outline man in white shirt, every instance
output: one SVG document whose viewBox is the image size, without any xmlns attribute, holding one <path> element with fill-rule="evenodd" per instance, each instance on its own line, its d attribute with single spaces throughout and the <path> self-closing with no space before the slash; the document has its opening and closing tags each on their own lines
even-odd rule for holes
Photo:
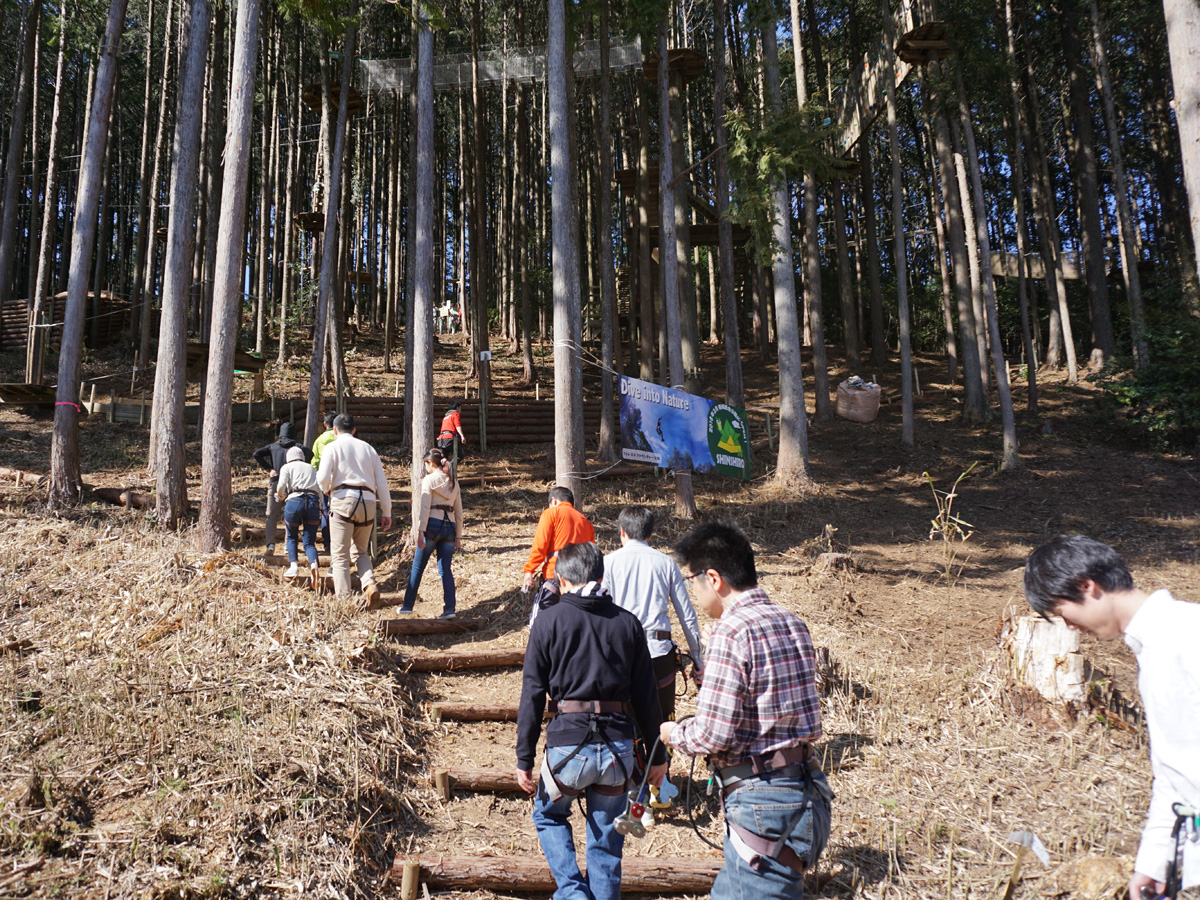
<svg viewBox="0 0 1200 900">
<path fill-rule="evenodd" d="M 1041 616 L 1060 615 L 1070 627 L 1106 641 L 1123 635 L 1138 661 L 1138 684 L 1149 733 L 1153 780 L 1151 800 L 1131 880 L 1128 885 L 1130 900 L 1141 900 L 1143 887 L 1152 886 L 1155 895 L 1200 885 L 1200 842 L 1188 839 L 1193 830 L 1189 822 L 1183 822 L 1179 842 L 1173 837 L 1178 815 L 1187 809 L 1200 812 L 1200 605 L 1176 600 L 1166 589 L 1149 594 L 1136 588 L 1129 570 L 1113 549 L 1091 538 L 1077 535 L 1059 537 L 1032 552 L 1026 562 L 1024 588 L 1029 603 Z"/>
<path fill-rule="evenodd" d="M 322 491 L 330 496 L 331 568 L 337 596 L 344 597 L 351 593 L 349 568 L 351 561 L 355 562 L 370 610 L 380 604 L 380 591 L 375 583 L 372 562 L 368 549 L 377 503 L 382 514 L 381 528 L 386 531 L 391 526 L 391 500 L 386 478 L 378 452 L 369 444 L 356 438 L 353 417 L 342 413 L 332 423 L 337 437 L 322 452 L 317 478 Z"/>
<path fill-rule="evenodd" d="M 645 631 L 659 693 L 660 706 L 664 720 L 673 719 L 675 702 L 675 676 L 678 666 L 678 651 L 671 639 L 671 625 L 668 613 L 668 601 L 674 606 L 696 667 L 697 676 L 703 664 L 697 617 L 680 570 L 672 558 L 650 547 L 647 542 L 653 532 L 654 520 L 652 512 L 643 505 L 624 508 L 617 518 L 622 548 L 605 556 L 603 584 L 616 604 L 637 616 Z"/>
</svg>

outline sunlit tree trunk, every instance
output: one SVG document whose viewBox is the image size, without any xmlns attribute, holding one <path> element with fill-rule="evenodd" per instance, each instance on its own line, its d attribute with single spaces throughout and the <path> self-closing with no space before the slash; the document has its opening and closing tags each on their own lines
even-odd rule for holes
<svg viewBox="0 0 1200 900">
<path fill-rule="evenodd" d="M 322 424 L 320 415 L 322 366 L 332 298 L 337 286 L 338 214 L 344 166 L 350 87 L 356 32 L 356 26 L 352 25 L 347 28 L 342 51 L 339 102 L 333 141 L 333 157 L 326 183 L 324 219 L 321 247 L 322 251 L 307 409 L 303 443 L 310 446 L 320 432 Z M 335 318 L 338 312 L 335 299 L 332 303 Z"/>
<path fill-rule="evenodd" d="M 603 364 L 601 375 L 601 411 L 598 458 L 610 462 L 618 458 L 617 430 L 614 424 L 614 379 L 608 369 L 614 362 L 614 326 L 615 280 L 611 234 L 612 206 L 613 153 L 610 117 L 609 12 L 608 0 L 601 0 L 599 19 L 600 41 L 600 122 L 599 151 L 600 155 L 598 227 L 598 249 L 600 276 L 601 355 Z"/>
<path fill-rule="evenodd" d="M 772 185 L 775 249 L 773 262 L 775 319 L 777 332 L 780 430 L 775 482 L 782 488 L 804 490 L 810 488 L 812 483 L 808 468 L 807 416 L 802 378 L 800 328 L 793 261 L 790 206 L 786 179 L 779 174 Z M 777 112 L 782 108 L 775 32 L 773 25 L 762 29 L 764 76 L 771 109 Z"/>
<path fill-rule="evenodd" d="M 420 1 L 418 16 L 415 107 L 415 166 L 413 170 L 415 239 L 412 256 L 414 294 L 410 302 L 409 326 L 412 333 L 410 355 L 412 376 L 407 387 L 412 399 L 410 486 L 413 498 L 419 496 L 421 478 L 424 474 L 423 455 L 433 444 L 433 372 L 431 320 L 436 287 L 440 288 L 444 276 L 441 269 L 441 250 L 437 252 L 438 268 L 435 273 L 435 249 L 433 245 L 434 191 L 435 166 L 434 149 L 435 110 L 433 82 L 434 56 L 434 40 L 427 7 Z"/>
<path fill-rule="evenodd" d="M 912 373 L 911 328 L 908 293 L 906 232 L 904 225 L 904 197 L 900 143 L 897 122 L 895 89 L 886 90 L 887 117 L 892 168 L 893 229 L 894 262 L 896 274 L 901 360 L 902 440 L 906 447 L 914 446 L 914 419 Z M 885 40 L 889 62 L 887 85 L 895 85 L 895 55 L 893 50 L 895 37 L 889 17 L 886 21 Z"/>
<path fill-rule="evenodd" d="M 187 318 L 196 223 L 194 216 L 210 14 L 209 0 L 191 0 L 191 13 L 186 36 L 186 53 L 181 70 L 172 163 L 169 213 L 157 365 L 155 376 L 151 445 L 149 454 L 157 480 L 156 489 L 157 524 L 162 529 L 175 529 L 187 512 L 186 458 L 185 449 L 186 425 L 185 415 Z"/>
<path fill-rule="evenodd" d="M 222 194 L 215 265 L 212 321 L 205 392 L 202 458 L 202 498 L 198 529 L 201 548 L 207 552 L 220 552 L 229 549 L 232 502 L 231 467 L 231 434 L 234 357 L 237 346 L 238 316 L 245 276 L 245 221 L 260 0 L 238 0 L 225 147 Z"/>
<path fill-rule="evenodd" d="M 1183 152 L 1184 178 L 1188 194 L 1193 248 L 1197 255 L 1197 270 L 1200 270 L 1200 59 L 1200 10 L 1192 0 L 1163 0 L 1165 13 L 1175 99 L 1175 109 Z"/>
<path fill-rule="evenodd" d="M 551 168 L 552 244 L 552 280 L 555 388 L 555 466 L 557 483 L 570 489 L 577 501 L 581 502 L 583 448 L 582 443 L 582 391 L 579 348 L 575 341 L 575 324 L 580 318 L 579 281 L 575 264 L 571 219 L 576 213 L 571 201 L 571 157 L 569 139 L 565 0 L 549 0 L 548 18 L 547 83 Z"/>
<path fill-rule="evenodd" d="M 79 450 L 78 418 L 80 411 L 76 394 L 81 359 L 90 263 L 95 237 L 103 166 L 115 85 L 121 34 L 128 0 L 112 0 L 95 78 L 94 96 L 89 114 L 85 152 L 79 177 L 75 211 L 75 225 L 71 248 L 70 272 L 59 362 L 51 453 L 51 466 L 48 499 L 50 508 L 65 507 L 79 502 L 82 485 Z"/>
<path fill-rule="evenodd" d="M 725 122 L 726 77 L 725 20 L 725 0 L 714 0 L 714 44 L 713 63 L 714 93 L 714 142 L 717 146 L 715 168 L 716 209 L 718 217 L 718 244 L 720 279 L 720 300 L 724 330 L 724 346 L 726 357 L 726 401 L 732 406 L 741 407 L 745 405 L 743 375 L 740 356 L 739 318 L 734 290 L 734 260 L 732 236 L 732 224 L 729 220 L 729 193 L 728 154 L 723 148 L 727 142 Z"/>
</svg>

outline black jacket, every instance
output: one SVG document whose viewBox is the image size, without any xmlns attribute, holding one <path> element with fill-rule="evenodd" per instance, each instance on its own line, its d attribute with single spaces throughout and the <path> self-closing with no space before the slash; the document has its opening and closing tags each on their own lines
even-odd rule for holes
<svg viewBox="0 0 1200 900">
<path fill-rule="evenodd" d="M 634 615 L 614 604 L 607 592 L 585 596 L 576 591 L 563 595 L 559 603 L 540 611 L 532 626 L 524 661 L 523 686 L 518 715 L 517 763 L 522 770 L 532 769 L 547 700 L 605 700 L 630 701 L 634 713 L 603 713 L 598 716 L 603 734 L 610 740 L 628 740 L 640 734 L 652 747 L 662 720 L 655 679 L 642 625 Z M 588 732 L 588 713 L 557 714 L 547 726 L 547 746 L 577 746 Z M 666 762 L 665 748 L 660 747 L 653 762 Z"/>
<path fill-rule="evenodd" d="M 270 472 L 273 468 L 277 474 L 286 465 L 286 456 L 289 449 L 295 446 L 300 446 L 304 453 L 305 462 L 311 462 L 312 454 L 311 450 L 292 439 L 293 426 L 285 422 L 279 427 L 279 440 L 255 451 L 253 457 L 264 471 Z M 277 481 L 278 474 L 269 479 L 273 483 Z"/>
</svg>

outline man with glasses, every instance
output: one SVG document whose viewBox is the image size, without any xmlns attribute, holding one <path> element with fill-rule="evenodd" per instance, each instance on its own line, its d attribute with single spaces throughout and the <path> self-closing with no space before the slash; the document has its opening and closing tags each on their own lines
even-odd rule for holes
<svg viewBox="0 0 1200 900">
<path fill-rule="evenodd" d="M 704 678 L 696 701 L 697 715 L 681 723 L 664 722 L 660 729 L 661 740 L 689 755 L 705 755 L 721 792 L 726 821 L 725 864 L 712 887 L 712 900 L 738 900 L 745 897 L 802 900 L 804 871 L 815 863 L 829 838 L 831 791 L 810 750 L 822 733 L 812 640 L 803 621 L 773 602 L 759 586 L 750 540 L 734 523 L 721 521 L 695 527 L 673 545 L 701 611 L 715 620 L 705 650 Z"/>
</svg>

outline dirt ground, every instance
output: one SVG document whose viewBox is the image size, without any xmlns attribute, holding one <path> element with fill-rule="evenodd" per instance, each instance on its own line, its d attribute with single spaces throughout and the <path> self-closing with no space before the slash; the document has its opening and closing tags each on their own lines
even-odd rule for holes
<svg viewBox="0 0 1200 900">
<path fill-rule="evenodd" d="M 93 503 L 65 514 L 47 515 L 37 486 L 0 484 L 0 686 L 4 699 L 0 754 L 0 895 L 90 897 L 385 896 L 399 892 L 386 875 L 398 853 L 540 857 L 526 797 L 460 793 L 444 804 L 428 782 L 433 766 L 513 767 L 513 724 L 432 722 L 426 712 L 430 700 L 516 701 L 518 670 L 425 675 L 405 672 L 401 657 L 435 650 L 521 646 L 529 599 L 518 592 L 521 568 L 553 471 L 551 445 L 530 445 L 467 460 L 461 475 L 526 473 L 464 491 L 466 547 L 454 560 L 459 615 L 482 621 L 476 633 L 396 640 L 378 636 L 379 614 L 284 584 L 256 544 L 216 558 L 197 553 L 191 533 L 160 535 L 147 515 Z M 1023 556 L 1053 534 L 1079 530 L 1115 544 L 1144 588 L 1170 587 L 1181 599 L 1197 601 L 1200 470 L 1195 461 L 1134 449 L 1089 383 L 1042 380 L 1042 417 L 1021 419 L 1021 471 L 998 472 L 999 424 L 969 429 L 958 422 L 959 403 L 937 360 L 918 360 L 917 447 L 901 448 L 899 402 L 885 405 L 873 425 L 810 420 L 812 494 L 783 495 L 766 478 L 772 454 L 762 447 L 757 481 L 695 480 L 699 516 L 736 518 L 754 540 L 761 583 L 774 599 L 800 615 L 831 659 L 824 672 L 822 761 L 837 795 L 830 846 L 806 885 L 811 897 L 998 897 L 1013 870 L 1012 830 L 1032 829 L 1050 851 L 1050 867 L 1028 859 L 1016 897 L 1117 897 L 1128 875 L 1149 793 L 1148 748 L 1137 714 L 1133 659 L 1124 647 L 1084 642 L 1096 707 L 1073 720 L 1010 689 L 996 638 L 1006 610 L 1025 611 L 1020 585 Z M 625 503 L 646 503 L 660 519 L 654 543 L 663 547 L 690 525 L 673 517 L 673 482 L 647 474 L 586 481 L 584 505 L 604 550 L 617 547 L 615 517 Z M 149 429 L 90 420 L 82 424 L 83 472 L 89 485 L 151 489 L 143 468 Z M 50 420 L 46 413 L 0 408 L 6 466 L 41 473 L 49 468 Z M 261 524 L 265 483 L 249 454 L 273 439 L 269 423 L 234 424 L 235 516 Z M 714 858 L 679 805 L 625 850 L 630 856 Z M 377 345 L 364 338 L 349 357 L 357 394 L 394 394 L 397 376 L 383 373 Z M 435 363 L 439 398 L 461 393 L 467 354 L 456 337 L 442 340 Z M 400 528 L 383 537 L 379 566 L 385 592 L 401 592 L 411 559 Z M 966 539 L 930 539 L 936 496 L 974 464 L 953 503 Z M 746 353 L 748 407 L 774 402 L 776 370 Z M 700 833 L 719 843 L 721 824 L 699 763 L 692 803 Z M 502 345 L 493 347 L 496 396 L 525 396 L 516 359 Z M 267 383 L 280 396 L 300 395 L 307 384 L 308 360 L 295 357 Z M 380 447 L 394 488 L 407 486 L 409 458 L 397 445 Z M 706 348 L 703 394 L 721 396 L 724 364 L 716 348 Z M 440 612 L 440 585 L 432 568 L 425 574 L 418 613 Z M 851 553 L 853 569 L 823 574 L 813 563 L 827 549 Z M 94 354 L 85 377 L 124 370 L 116 355 Z M 188 444 L 191 494 L 199 497 L 199 441 Z M 0 379 L 19 379 L 20 357 L 0 353 Z M 893 396 L 898 396 L 897 371 L 867 368 Z M 671 773 L 681 785 L 690 779 L 686 760 L 676 759 Z M 678 712 L 690 712 L 696 688 L 689 688 Z"/>
</svg>

